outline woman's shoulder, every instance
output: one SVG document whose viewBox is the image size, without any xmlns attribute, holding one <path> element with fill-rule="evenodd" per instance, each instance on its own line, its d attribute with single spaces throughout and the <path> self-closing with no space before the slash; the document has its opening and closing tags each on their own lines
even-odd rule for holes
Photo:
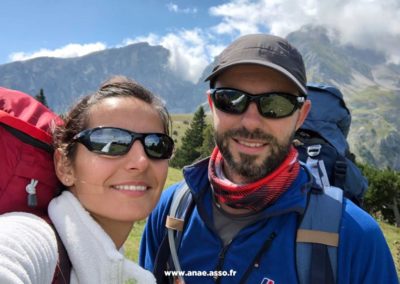
<svg viewBox="0 0 400 284">
<path fill-rule="evenodd" d="M 21 212 L 13 212 L 0 215 L 0 254 L 2 257 L 0 259 L 0 283 L 14 283 L 19 279 L 21 283 L 50 283 L 53 277 L 58 258 L 57 241 L 52 227 L 41 218 L 32 214 Z"/>
<path fill-rule="evenodd" d="M 50 244 L 55 244 L 55 247 L 57 247 L 57 243 L 55 234 L 51 226 L 42 218 L 36 215 L 24 212 L 11 212 L 0 215 L 0 230 L 2 234 L 0 234 L 0 238 L 4 241 L 8 239 L 11 241 L 15 241 L 19 239 L 26 239 L 33 236 L 38 237 Z M 17 238 L 13 240 L 5 236 L 13 236 Z"/>
</svg>

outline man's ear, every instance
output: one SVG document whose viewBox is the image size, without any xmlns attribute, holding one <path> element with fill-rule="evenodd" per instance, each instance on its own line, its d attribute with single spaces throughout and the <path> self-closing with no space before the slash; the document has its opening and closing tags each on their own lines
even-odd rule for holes
<svg viewBox="0 0 400 284">
<path fill-rule="evenodd" d="M 303 105 L 300 109 L 299 112 L 299 116 L 296 125 L 296 130 L 299 129 L 307 117 L 311 108 L 311 101 L 307 99 L 306 100 Z"/>
<path fill-rule="evenodd" d="M 55 169 L 56 174 L 58 178 L 66 187 L 70 187 L 74 185 L 74 182 L 75 178 L 73 168 L 71 162 L 67 157 L 64 152 L 60 149 L 56 149 L 54 153 L 53 158 Z"/>
<path fill-rule="evenodd" d="M 213 102 L 211 98 L 211 93 L 209 89 L 206 93 L 209 105 L 211 112 L 213 109 Z"/>
</svg>

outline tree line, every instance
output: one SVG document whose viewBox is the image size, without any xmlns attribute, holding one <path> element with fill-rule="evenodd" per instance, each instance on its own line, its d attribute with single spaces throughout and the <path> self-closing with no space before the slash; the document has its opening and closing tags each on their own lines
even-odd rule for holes
<svg viewBox="0 0 400 284">
<path fill-rule="evenodd" d="M 380 169 L 364 164 L 356 163 L 359 167 L 368 181 L 368 189 L 363 201 L 362 208 L 377 218 L 382 220 L 390 224 L 400 227 L 400 172 L 392 169 Z M 170 162 L 170 166 L 176 168 L 180 169 L 210 155 L 215 146 L 213 135 L 213 126 L 206 122 L 206 115 L 203 107 L 199 107 L 194 114 L 189 126 L 186 130 L 182 138 L 181 146 L 177 148 L 173 157 Z"/>
</svg>

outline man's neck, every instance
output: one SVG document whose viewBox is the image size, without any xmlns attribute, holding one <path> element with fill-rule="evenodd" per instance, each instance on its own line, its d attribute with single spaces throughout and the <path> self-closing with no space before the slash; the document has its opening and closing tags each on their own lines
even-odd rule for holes
<svg viewBox="0 0 400 284">
<path fill-rule="evenodd" d="M 217 207 L 218 206 L 224 211 L 229 214 L 236 215 L 246 215 L 252 213 L 253 211 L 249 209 L 243 208 L 237 209 L 239 208 L 233 208 L 227 205 L 223 204 L 221 204 L 217 203 Z"/>
</svg>

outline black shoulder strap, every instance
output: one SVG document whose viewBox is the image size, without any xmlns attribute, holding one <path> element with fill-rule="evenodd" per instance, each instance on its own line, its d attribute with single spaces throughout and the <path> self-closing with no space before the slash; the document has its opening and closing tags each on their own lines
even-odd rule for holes
<svg viewBox="0 0 400 284">
<path fill-rule="evenodd" d="M 57 232 L 55 228 L 51 223 L 50 225 L 52 226 L 56 236 L 58 249 L 59 257 L 58 261 L 53 280 L 52 284 L 69 284 L 70 282 L 70 275 L 72 267 L 72 265 L 65 247 Z"/>
<path fill-rule="evenodd" d="M 333 184 L 336 187 L 343 189 L 346 181 L 347 163 L 345 157 L 340 155 L 337 155 L 337 158 L 334 165 Z"/>
</svg>

